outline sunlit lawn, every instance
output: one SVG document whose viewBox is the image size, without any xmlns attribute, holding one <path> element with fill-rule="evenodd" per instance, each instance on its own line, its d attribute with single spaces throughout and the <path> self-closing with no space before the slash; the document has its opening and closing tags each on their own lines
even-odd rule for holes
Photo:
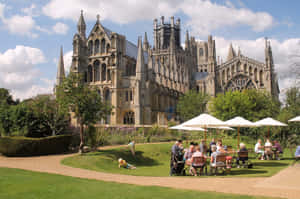
<svg viewBox="0 0 300 199">
<path fill-rule="evenodd" d="M 165 143 L 163 144 L 148 144 L 136 146 L 136 157 L 133 157 L 130 152 L 126 147 L 116 148 L 117 149 L 102 150 L 81 155 L 70 157 L 63 160 L 62 163 L 70 166 L 104 172 L 143 176 L 169 176 L 170 154 L 171 143 Z M 251 161 L 254 167 L 250 169 L 246 168 L 233 168 L 227 177 L 265 177 L 273 175 L 282 169 L 288 166 L 293 162 L 292 158 L 289 158 L 289 153 L 286 151 L 284 160 L 268 160 L 262 161 L 251 157 Z M 137 170 L 118 169 L 118 158 L 122 158 L 128 161 L 128 162 L 137 166 Z"/>
</svg>

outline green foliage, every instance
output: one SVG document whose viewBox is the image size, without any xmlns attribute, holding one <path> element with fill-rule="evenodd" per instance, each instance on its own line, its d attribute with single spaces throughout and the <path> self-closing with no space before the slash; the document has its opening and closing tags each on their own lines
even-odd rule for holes
<svg viewBox="0 0 300 199">
<path fill-rule="evenodd" d="M 80 150 L 82 150 L 84 143 L 84 135 L 83 130 L 84 126 L 89 126 L 96 123 L 98 121 L 107 117 L 107 115 L 111 113 L 112 108 L 108 102 L 103 102 L 103 101 L 96 88 L 89 87 L 88 85 L 83 83 L 82 76 L 76 73 L 70 73 L 69 75 L 57 89 L 56 92 L 58 101 L 61 107 L 67 110 L 72 111 L 77 119 L 80 126 L 80 135 L 81 141 L 80 146 Z"/>
<path fill-rule="evenodd" d="M 71 139 L 71 135 L 61 135 L 57 136 L 53 136 L 44 138 L 37 138 L 15 137 L 1 137 L 0 140 L 0 153 L 7 156 L 30 156 L 43 155 L 56 154 L 68 151 L 68 149 Z"/>
<path fill-rule="evenodd" d="M 240 116 L 252 121 L 256 121 L 262 119 L 266 117 L 276 117 L 280 110 L 280 102 L 274 99 L 267 93 L 262 91 L 252 90 L 243 90 L 242 92 L 238 91 L 232 91 L 234 92 L 229 91 L 224 94 L 218 94 L 216 98 L 214 98 L 210 104 L 210 109 L 213 115 L 223 120 L 227 120 L 237 116 Z"/>
<path fill-rule="evenodd" d="M 190 90 L 184 95 L 180 97 L 177 106 L 177 111 L 182 119 L 185 121 L 190 119 L 204 112 L 205 112 L 207 103 L 209 99 L 209 96 L 203 93 L 199 93 L 193 90 Z"/>
</svg>

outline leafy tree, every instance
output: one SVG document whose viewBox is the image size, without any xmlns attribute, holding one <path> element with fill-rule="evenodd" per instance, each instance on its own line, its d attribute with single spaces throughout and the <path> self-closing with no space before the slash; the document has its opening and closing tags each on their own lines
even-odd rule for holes
<svg viewBox="0 0 300 199">
<path fill-rule="evenodd" d="M 40 124 L 40 127 L 45 130 L 44 131 L 46 135 L 53 135 L 51 136 L 57 135 L 61 133 L 66 130 L 66 129 L 69 125 L 70 119 L 70 117 L 68 113 L 65 109 L 59 107 L 59 105 L 55 99 L 52 99 L 48 96 L 39 96 L 32 101 L 31 106 L 32 110 L 34 113 L 35 117 Z"/>
<path fill-rule="evenodd" d="M 210 109 L 213 115 L 223 120 L 227 120 L 237 116 L 240 116 L 252 121 L 256 121 L 263 118 L 268 117 L 275 117 L 278 115 L 280 108 L 280 102 L 277 100 L 272 98 L 272 96 L 266 92 L 254 90 L 245 90 L 241 91 L 229 91 L 224 94 L 218 94 L 217 97 L 212 100 L 210 104 Z"/>
<path fill-rule="evenodd" d="M 6 105 L 14 105 L 18 103 L 18 99 L 17 101 L 14 101 L 12 96 L 10 95 L 9 90 L 8 90 L 4 88 L 0 88 L 0 106 L 5 104 Z"/>
<path fill-rule="evenodd" d="M 190 90 L 184 95 L 179 98 L 179 101 L 177 105 L 177 110 L 181 118 L 185 121 L 194 117 L 204 112 L 205 112 L 206 108 L 209 98 L 209 96 L 204 93 L 199 93 L 194 90 Z"/>
<path fill-rule="evenodd" d="M 80 128 L 80 140 L 81 140 L 79 148 L 81 153 L 84 145 L 84 126 L 89 126 L 96 123 L 98 121 L 105 118 L 110 113 L 112 109 L 110 105 L 103 102 L 100 95 L 95 88 L 92 88 L 82 82 L 82 76 L 76 73 L 70 73 L 68 77 L 65 79 L 61 85 L 57 87 L 56 93 L 58 102 L 59 102 L 60 106 L 73 112 L 76 118 Z"/>
</svg>

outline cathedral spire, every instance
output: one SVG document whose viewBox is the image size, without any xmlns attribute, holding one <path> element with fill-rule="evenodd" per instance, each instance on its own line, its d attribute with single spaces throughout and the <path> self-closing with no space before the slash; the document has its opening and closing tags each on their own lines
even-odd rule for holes
<svg viewBox="0 0 300 199">
<path fill-rule="evenodd" d="M 175 49 L 175 41 L 174 30 L 171 30 L 170 42 L 169 46 L 171 51 L 174 51 Z"/>
<path fill-rule="evenodd" d="M 86 26 L 86 25 L 83 14 L 83 10 L 81 10 L 81 14 L 77 25 L 78 33 L 81 37 L 85 38 Z"/>
<path fill-rule="evenodd" d="M 238 48 L 238 57 L 242 56 L 241 55 L 240 45 Z"/>
<path fill-rule="evenodd" d="M 65 77 L 64 61 L 63 58 L 63 47 L 61 46 L 60 52 L 60 56 L 59 58 L 57 71 L 56 84 L 57 86 L 60 85 Z"/>
<path fill-rule="evenodd" d="M 144 51 L 148 51 L 149 45 L 149 43 L 147 37 L 147 32 L 145 32 L 143 46 Z"/>
<path fill-rule="evenodd" d="M 227 60 L 228 61 L 234 58 L 235 56 L 236 58 L 236 54 L 233 48 L 232 44 L 231 42 L 228 53 Z"/>
<path fill-rule="evenodd" d="M 142 80 L 145 73 L 145 69 L 144 56 L 144 52 L 142 46 L 142 41 L 140 36 L 138 39 L 138 51 L 136 65 L 136 76 L 138 80 Z"/>
</svg>

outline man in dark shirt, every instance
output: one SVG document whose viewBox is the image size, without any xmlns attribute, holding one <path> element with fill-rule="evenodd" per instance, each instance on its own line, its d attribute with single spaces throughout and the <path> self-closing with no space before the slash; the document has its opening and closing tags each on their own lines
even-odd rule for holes
<svg viewBox="0 0 300 199">
<path fill-rule="evenodd" d="M 211 156 L 212 150 L 211 150 L 213 145 L 216 145 L 215 139 L 214 137 L 210 143 L 209 148 L 210 146 L 209 151 L 209 156 Z"/>
<path fill-rule="evenodd" d="M 274 146 L 273 146 L 275 150 L 276 150 L 274 154 L 275 154 L 275 158 L 278 160 L 280 160 L 279 155 L 279 154 L 283 153 L 283 151 L 279 142 L 275 140 L 274 142 Z"/>
</svg>

